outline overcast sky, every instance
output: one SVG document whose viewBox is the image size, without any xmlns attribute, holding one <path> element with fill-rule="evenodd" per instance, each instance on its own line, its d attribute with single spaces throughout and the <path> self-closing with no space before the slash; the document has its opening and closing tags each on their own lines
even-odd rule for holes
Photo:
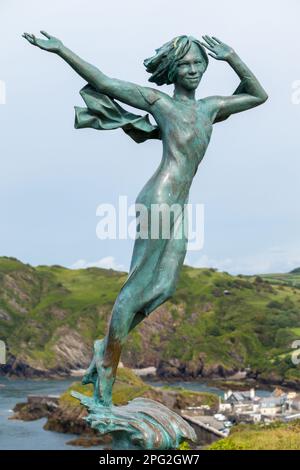
<svg viewBox="0 0 300 470">
<path fill-rule="evenodd" d="M 82 0 L 25 0 L 0 0 L 0 79 L 6 84 L 6 104 L 0 105 L 0 147 L 1 167 L 0 204 L 1 214 L 0 255 L 14 256 L 31 264 L 59 264 L 67 266 L 99 266 L 129 269 L 133 240 L 99 240 L 96 236 L 96 207 L 102 203 L 117 204 L 119 195 L 127 195 L 129 205 L 158 166 L 161 156 L 161 141 L 150 141 L 138 145 L 120 130 L 107 132 L 74 129 L 74 105 L 83 105 L 78 91 L 85 83 L 58 57 L 30 46 L 20 35 L 25 31 L 37 33 L 43 29 L 62 39 L 66 45 L 109 75 L 147 85 L 148 77 L 143 65 L 143 59 L 152 55 L 157 47 L 181 33 L 199 37 L 203 34 L 215 35 L 231 45 L 257 76 L 269 95 L 269 100 L 261 107 L 233 116 L 226 121 L 215 125 L 209 148 L 194 180 L 190 195 L 190 202 L 205 204 L 205 242 L 202 250 L 188 252 L 185 263 L 196 266 L 211 266 L 234 273 L 255 273 L 287 271 L 300 265 L 300 193 L 299 176 L 300 172 L 299 141 L 300 106 L 292 103 L 293 82 L 300 79 L 299 29 L 300 5 L 299 0 L 252 0 L 246 8 L 237 0 L 198 1 L 192 0 L 166 2 L 137 0 L 116 1 Z M 228 64 L 211 59 L 208 69 L 198 90 L 198 98 L 215 94 L 231 94 L 239 82 Z M 172 86 L 162 88 L 171 94 Z"/>
</svg>

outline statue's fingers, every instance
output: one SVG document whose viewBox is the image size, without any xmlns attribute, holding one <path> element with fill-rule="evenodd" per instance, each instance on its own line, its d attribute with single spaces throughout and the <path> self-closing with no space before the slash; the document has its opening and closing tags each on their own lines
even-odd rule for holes
<svg viewBox="0 0 300 470">
<path fill-rule="evenodd" d="M 51 39 L 51 38 L 50 34 L 43 30 L 41 30 L 40 33 L 49 39 Z"/>
<path fill-rule="evenodd" d="M 212 40 L 213 38 L 217 43 L 221 44 L 223 42 L 221 40 L 214 36 L 212 36 Z"/>
<path fill-rule="evenodd" d="M 214 42 L 208 35 L 204 35 L 203 37 L 208 44 L 212 47 L 216 44 Z"/>
<path fill-rule="evenodd" d="M 208 44 L 201 42 L 200 42 L 202 46 L 203 46 L 208 49 L 208 50 L 213 51 L 213 48 Z"/>
<path fill-rule="evenodd" d="M 26 33 L 25 32 L 22 36 L 29 42 L 32 44 L 34 43 L 33 40 L 33 39 L 30 34 Z"/>
</svg>

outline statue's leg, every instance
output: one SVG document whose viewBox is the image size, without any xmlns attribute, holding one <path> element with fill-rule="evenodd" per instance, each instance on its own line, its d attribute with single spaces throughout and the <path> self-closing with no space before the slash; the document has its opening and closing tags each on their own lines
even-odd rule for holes
<svg viewBox="0 0 300 470">
<path fill-rule="evenodd" d="M 130 326 L 130 332 L 153 311 L 165 302 L 172 297 L 170 292 L 165 291 L 160 295 L 150 300 L 149 304 L 145 305 L 144 310 L 143 312 L 140 311 L 136 313 L 134 317 Z M 174 284 L 174 290 L 175 288 L 175 282 Z"/>
<path fill-rule="evenodd" d="M 173 278 L 169 275 L 168 282 L 161 284 L 156 282 L 157 289 L 151 291 L 151 295 L 147 297 L 143 297 L 144 292 L 138 292 L 134 281 L 124 286 L 117 299 L 113 308 L 107 336 L 104 339 L 95 341 L 94 348 L 94 356 L 90 365 L 82 381 L 83 384 L 92 383 L 94 387 L 94 399 L 103 405 L 110 406 L 112 402 L 112 388 L 114 383 L 122 349 L 131 330 L 156 308 L 170 298 L 175 289 L 175 283 L 171 282 Z"/>
<path fill-rule="evenodd" d="M 96 361 L 96 356 L 100 359 L 104 354 L 104 349 L 107 338 L 106 336 L 105 338 L 95 341 L 94 346 L 94 355 L 92 360 L 82 380 L 82 384 L 93 384 L 97 394 L 97 390 L 96 384 L 98 376 L 97 372 Z M 150 299 L 151 307 L 152 308 L 148 307 L 147 313 L 141 311 L 137 311 L 133 317 L 132 321 L 129 328 L 129 333 L 154 310 L 164 303 L 170 296 L 168 298 L 165 291 L 163 294 L 159 296 L 155 299 Z"/>
<path fill-rule="evenodd" d="M 176 237 L 166 240 L 158 239 L 136 240 L 133 261 L 136 268 L 132 269 L 131 274 L 122 288 L 113 307 L 108 334 L 104 339 L 95 342 L 95 354 L 91 364 L 84 378 L 82 383 L 93 383 L 95 391 L 94 397 L 102 404 L 110 406 L 112 397 L 112 388 L 115 380 L 117 368 L 123 346 L 130 331 L 148 315 L 172 296 L 175 290 L 180 269 L 183 263 L 186 252 L 186 239 Z"/>
<path fill-rule="evenodd" d="M 184 237 L 180 238 L 173 237 L 169 240 L 165 248 L 164 253 L 160 260 L 159 270 L 155 271 L 156 274 L 154 280 L 157 287 L 156 291 L 146 304 L 143 305 L 143 310 L 137 312 L 133 319 L 130 327 L 130 331 L 133 329 L 153 311 L 173 296 L 176 289 L 180 271 L 182 267 L 185 258 L 187 245 L 187 241 Z M 181 225 L 177 227 L 177 231 L 182 231 L 184 220 Z"/>
<path fill-rule="evenodd" d="M 178 242 L 172 246 L 177 246 L 177 256 L 168 257 L 164 259 L 161 265 L 164 269 L 159 270 L 160 275 L 153 275 L 153 284 L 155 287 L 148 291 L 139 291 L 134 281 L 123 288 L 114 306 L 109 327 L 109 332 L 106 341 L 103 359 L 101 366 L 101 373 L 104 383 L 101 391 L 101 377 L 100 380 L 100 391 L 106 399 L 111 398 L 112 390 L 122 349 L 131 330 L 134 328 L 153 311 L 173 296 L 176 288 L 179 272 L 182 266 L 186 251 L 186 243 L 179 244 Z M 136 301 L 142 298 L 142 303 Z M 135 299 L 132 305 L 131 298 Z M 167 252 L 173 248 L 168 247 Z M 137 280 L 136 284 L 140 284 Z"/>
<path fill-rule="evenodd" d="M 95 400 L 99 397 L 98 391 L 99 386 L 98 381 L 98 376 L 96 364 L 96 357 L 101 358 L 99 357 L 103 357 L 104 351 L 105 342 L 106 338 L 101 339 L 97 340 L 94 343 L 94 354 L 91 362 L 82 379 L 82 384 L 85 385 L 89 384 L 93 384 L 94 388 L 94 396 Z"/>
</svg>

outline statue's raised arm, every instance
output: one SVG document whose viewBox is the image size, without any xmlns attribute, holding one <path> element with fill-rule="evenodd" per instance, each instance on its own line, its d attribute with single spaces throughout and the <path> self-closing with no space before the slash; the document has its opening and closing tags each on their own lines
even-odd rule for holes
<svg viewBox="0 0 300 470">
<path fill-rule="evenodd" d="M 210 56 L 217 60 L 222 60 L 227 62 L 237 74 L 241 80 L 239 86 L 231 96 L 218 96 L 210 97 L 211 102 L 216 109 L 216 113 L 215 122 L 221 121 L 227 118 L 232 114 L 241 112 L 252 108 L 264 103 L 267 100 L 268 96 L 266 92 L 256 77 L 240 58 L 233 48 L 224 43 L 216 37 L 206 35 L 202 38 L 206 41 L 201 44 L 208 49 Z"/>
<path fill-rule="evenodd" d="M 40 32 L 48 39 L 41 39 L 32 34 L 24 33 L 23 36 L 28 42 L 42 49 L 56 54 L 66 62 L 85 80 L 97 91 L 116 99 L 124 103 L 134 107 L 151 113 L 152 109 L 151 105 L 159 98 L 161 92 L 154 90 L 149 87 L 145 87 L 129 82 L 113 78 L 107 76 L 96 67 L 85 61 L 65 46 L 61 40 L 51 35 L 44 31 Z"/>
</svg>

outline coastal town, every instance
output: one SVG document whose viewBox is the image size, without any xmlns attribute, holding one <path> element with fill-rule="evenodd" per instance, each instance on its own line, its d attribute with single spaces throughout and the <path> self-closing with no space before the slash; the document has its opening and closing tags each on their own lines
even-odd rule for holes
<svg viewBox="0 0 300 470">
<path fill-rule="evenodd" d="M 260 423 L 267 425 L 275 421 L 289 422 L 290 421 L 300 419 L 300 393 L 293 391 L 285 391 L 279 388 L 275 388 L 273 392 L 266 392 L 262 395 L 258 395 L 253 387 L 248 391 L 237 391 L 227 390 L 224 394 L 224 396 L 219 398 L 219 405 L 217 413 L 213 413 L 209 406 L 205 405 L 200 407 L 190 407 L 182 412 L 182 415 L 193 424 L 199 426 L 218 437 L 226 437 L 230 434 L 230 430 L 234 425 L 243 423 L 252 424 Z"/>
</svg>

